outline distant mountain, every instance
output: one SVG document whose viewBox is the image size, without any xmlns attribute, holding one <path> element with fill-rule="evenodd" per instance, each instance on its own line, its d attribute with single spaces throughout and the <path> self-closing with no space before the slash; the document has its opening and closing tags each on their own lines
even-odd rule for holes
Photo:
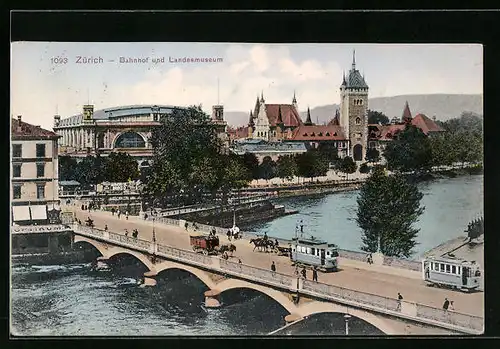
<svg viewBox="0 0 500 349">
<path fill-rule="evenodd" d="M 378 111 L 383 113 L 391 119 L 393 116 L 401 117 L 405 102 L 408 101 L 412 115 L 422 113 L 430 117 L 436 116 L 437 120 L 444 121 L 455 117 L 459 117 L 461 113 L 466 111 L 478 114 L 483 116 L 483 106 L 482 95 L 458 94 L 431 94 L 427 95 L 406 95 L 387 97 L 373 98 L 369 99 L 369 109 Z M 336 104 L 316 107 L 311 110 L 311 118 L 314 123 L 322 124 L 331 120 L 335 114 L 335 110 L 340 106 Z M 248 124 L 249 112 L 229 111 L 224 113 L 225 120 L 232 126 L 242 126 Z M 304 121 L 306 118 L 306 111 L 301 111 L 301 116 Z"/>
</svg>

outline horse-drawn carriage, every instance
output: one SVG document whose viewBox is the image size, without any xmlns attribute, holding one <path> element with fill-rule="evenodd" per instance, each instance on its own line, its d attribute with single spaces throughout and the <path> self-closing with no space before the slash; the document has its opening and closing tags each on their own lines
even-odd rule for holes
<svg viewBox="0 0 500 349">
<path fill-rule="evenodd" d="M 275 246 L 274 249 L 276 253 L 280 256 L 290 256 L 291 254 L 291 247 Z"/>
<path fill-rule="evenodd" d="M 232 244 L 226 245 L 219 245 L 219 238 L 215 235 L 207 235 L 202 234 L 198 235 L 190 235 L 190 244 L 195 252 L 202 253 L 205 255 L 214 255 L 221 254 L 228 259 L 227 252 L 233 253 L 236 250 L 236 246 Z"/>
</svg>

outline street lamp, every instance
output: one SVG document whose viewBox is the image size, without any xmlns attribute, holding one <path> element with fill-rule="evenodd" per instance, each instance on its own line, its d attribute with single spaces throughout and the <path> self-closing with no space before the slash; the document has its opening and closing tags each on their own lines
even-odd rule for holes
<svg viewBox="0 0 500 349">
<path fill-rule="evenodd" d="M 346 336 L 349 335 L 349 319 L 352 317 L 348 314 L 346 314 L 344 315 L 345 323 L 345 332 Z"/>
<path fill-rule="evenodd" d="M 153 221 L 153 225 L 152 238 L 152 242 L 155 243 L 156 241 L 155 226 L 154 228 L 155 218 L 154 216 L 152 220 Z"/>
</svg>

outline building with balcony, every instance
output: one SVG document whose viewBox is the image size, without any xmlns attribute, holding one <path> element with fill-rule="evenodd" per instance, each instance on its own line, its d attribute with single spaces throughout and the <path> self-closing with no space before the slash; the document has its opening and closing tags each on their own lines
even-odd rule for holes
<svg viewBox="0 0 500 349">
<path fill-rule="evenodd" d="M 11 208 L 11 218 L 13 223 L 18 225 L 45 224 L 52 222 L 57 222 L 59 214 L 58 181 L 58 135 L 54 132 L 43 129 L 39 126 L 32 125 L 22 121 L 22 117 L 18 115 L 17 119 L 12 119 L 11 128 L 11 188 L 10 192 Z"/>
</svg>

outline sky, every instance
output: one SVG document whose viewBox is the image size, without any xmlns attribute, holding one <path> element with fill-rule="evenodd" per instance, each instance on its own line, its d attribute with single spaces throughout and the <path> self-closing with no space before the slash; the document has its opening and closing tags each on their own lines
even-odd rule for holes
<svg viewBox="0 0 500 349">
<path fill-rule="evenodd" d="M 354 49 L 356 54 L 356 68 L 363 73 L 370 88 L 369 98 L 413 94 L 483 94 L 483 57 L 481 45 L 375 44 L 275 44 L 201 43 L 82 43 L 42 42 L 13 42 L 11 46 L 11 117 L 22 115 L 23 120 L 51 130 L 54 115 L 59 114 L 63 118 L 80 113 L 84 104 L 94 104 L 95 110 L 133 104 L 200 105 L 209 114 L 213 104 L 224 104 L 225 111 L 249 111 L 254 107 L 256 98 L 262 92 L 267 103 L 290 104 L 295 90 L 300 110 L 340 102 L 339 91 L 343 72 L 351 68 Z M 175 62 L 183 58 L 219 58 L 219 62 Z M 148 58 L 146 63 L 120 63 L 120 58 Z M 102 58 L 103 63 L 78 63 L 79 57 L 83 57 Z"/>
</svg>

